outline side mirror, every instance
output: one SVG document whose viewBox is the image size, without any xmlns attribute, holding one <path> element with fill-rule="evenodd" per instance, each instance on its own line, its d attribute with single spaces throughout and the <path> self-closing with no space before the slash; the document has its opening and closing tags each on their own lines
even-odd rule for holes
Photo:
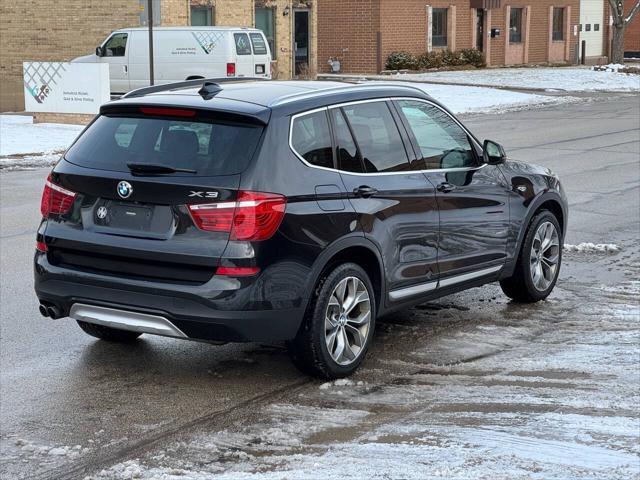
<svg viewBox="0 0 640 480">
<path fill-rule="evenodd" d="M 489 140 L 485 140 L 483 147 L 483 158 L 485 163 L 491 165 L 497 165 L 501 164 L 505 162 L 507 157 L 503 147 L 496 142 Z"/>
<path fill-rule="evenodd" d="M 97 46 L 95 52 L 96 56 L 101 57 L 105 56 L 104 55 L 104 51 L 102 47 L 101 46 Z"/>
</svg>

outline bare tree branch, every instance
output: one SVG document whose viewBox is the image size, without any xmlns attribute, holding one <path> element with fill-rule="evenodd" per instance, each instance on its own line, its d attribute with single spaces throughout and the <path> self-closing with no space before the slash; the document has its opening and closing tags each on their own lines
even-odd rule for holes
<svg viewBox="0 0 640 480">
<path fill-rule="evenodd" d="M 611 9 L 612 15 L 614 18 L 614 23 L 619 24 L 622 19 L 623 15 L 623 11 L 624 9 L 622 0 L 608 0 Z"/>
<path fill-rule="evenodd" d="M 625 20 L 625 24 L 629 24 L 637 13 L 640 11 L 640 0 L 638 0 L 634 6 L 632 8 L 629 14 L 626 18 Z"/>
</svg>

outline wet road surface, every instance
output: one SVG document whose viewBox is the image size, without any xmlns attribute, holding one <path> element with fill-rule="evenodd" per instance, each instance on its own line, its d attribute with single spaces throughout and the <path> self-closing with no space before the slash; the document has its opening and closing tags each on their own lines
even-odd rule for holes
<svg viewBox="0 0 640 480">
<path fill-rule="evenodd" d="M 585 476 L 631 478 L 639 476 L 639 288 L 640 97 L 629 97 L 492 116 L 470 116 L 465 123 L 481 138 L 488 137 L 503 143 L 512 157 L 549 166 L 560 174 L 572 204 L 567 243 L 616 243 L 621 251 L 613 254 L 574 253 L 566 255 L 559 286 L 547 302 L 532 306 L 511 305 L 496 286 L 486 286 L 412 309 L 379 321 L 372 351 L 353 381 L 327 384 L 299 375 L 280 346 L 239 345 L 213 346 L 144 335 L 134 346 L 104 344 L 85 335 L 70 319 L 53 321 L 40 317 L 32 289 L 31 264 L 41 189 L 47 170 L 1 174 L 0 249 L 2 270 L 0 364 L 0 476 L 10 478 L 82 478 L 87 475 L 113 478 L 208 478 L 215 473 L 234 478 L 334 478 L 362 476 L 508 478 L 519 476 L 570 478 Z"/>
</svg>

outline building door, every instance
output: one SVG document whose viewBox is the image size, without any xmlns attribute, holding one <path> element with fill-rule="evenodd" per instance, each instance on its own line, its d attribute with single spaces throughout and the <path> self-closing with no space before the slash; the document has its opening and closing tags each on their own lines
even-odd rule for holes
<svg viewBox="0 0 640 480">
<path fill-rule="evenodd" d="M 484 9 L 477 8 L 476 11 L 477 12 L 476 19 L 476 49 L 481 52 L 484 52 L 485 32 L 484 33 L 485 14 Z"/>
<path fill-rule="evenodd" d="M 309 10 L 294 10 L 294 43 L 293 47 L 294 53 L 294 74 L 297 76 L 308 71 L 309 63 L 310 42 L 309 27 Z"/>
<path fill-rule="evenodd" d="M 604 0 L 581 0 L 580 5 L 580 23 L 581 27 L 580 40 L 586 41 L 586 57 L 597 57 L 603 55 L 604 47 L 604 38 L 603 34 L 604 26 Z"/>
</svg>

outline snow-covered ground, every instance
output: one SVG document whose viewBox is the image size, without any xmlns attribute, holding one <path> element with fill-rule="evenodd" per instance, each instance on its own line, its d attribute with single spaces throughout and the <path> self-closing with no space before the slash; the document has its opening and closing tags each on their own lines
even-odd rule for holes
<svg viewBox="0 0 640 480">
<path fill-rule="evenodd" d="M 0 115 L 0 170 L 15 168 L 26 168 L 32 166 L 42 166 L 54 163 L 60 155 L 74 140 L 84 127 L 80 125 L 54 124 L 44 123 L 34 124 L 31 116 L 21 115 Z"/>
<path fill-rule="evenodd" d="M 409 340 L 419 332 L 408 319 L 392 324 L 391 330 L 402 336 L 408 355 L 402 359 L 388 359 L 372 367 L 387 372 L 388 382 L 373 385 L 358 378 L 367 378 L 366 369 L 355 378 L 310 386 L 285 403 L 273 403 L 225 430 L 213 431 L 203 428 L 192 436 L 97 472 L 90 479 L 204 480 L 212 478 L 228 480 L 448 479 L 475 480 L 606 478 L 610 480 L 640 478 L 640 444 L 638 347 L 640 328 L 640 281 L 630 281 L 612 287 L 595 284 L 572 292 L 570 287 L 543 304 L 514 309 L 505 304 L 498 316 L 458 309 L 455 304 L 424 305 L 433 322 L 468 321 L 468 328 L 442 331 L 428 339 Z M 575 302 L 574 308 L 566 310 L 566 301 Z"/>
<path fill-rule="evenodd" d="M 585 92 L 596 92 L 600 91 L 617 92 L 640 92 L 640 75 L 611 72 L 600 72 L 584 67 L 564 67 L 562 68 L 507 68 L 455 71 L 436 72 L 417 74 L 395 75 L 394 79 L 417 81 L 457 84 L 505 87 L 523 89 L 538 89 L 550 91 Z"/>
<path fill-rule="evenodd" d="M 419 88 L 440 102 L 456 114 L 473 113 L 498 113 L 510 111 L 531 109 L 549 105 L 579 101 L 575 98 L 564 96 L 548 96 L 510 91 L 492 88 L 454 85 L 447 85 L 407 82 L 378 82 L 382 83 L 392 83 Z"/>
</svg>

